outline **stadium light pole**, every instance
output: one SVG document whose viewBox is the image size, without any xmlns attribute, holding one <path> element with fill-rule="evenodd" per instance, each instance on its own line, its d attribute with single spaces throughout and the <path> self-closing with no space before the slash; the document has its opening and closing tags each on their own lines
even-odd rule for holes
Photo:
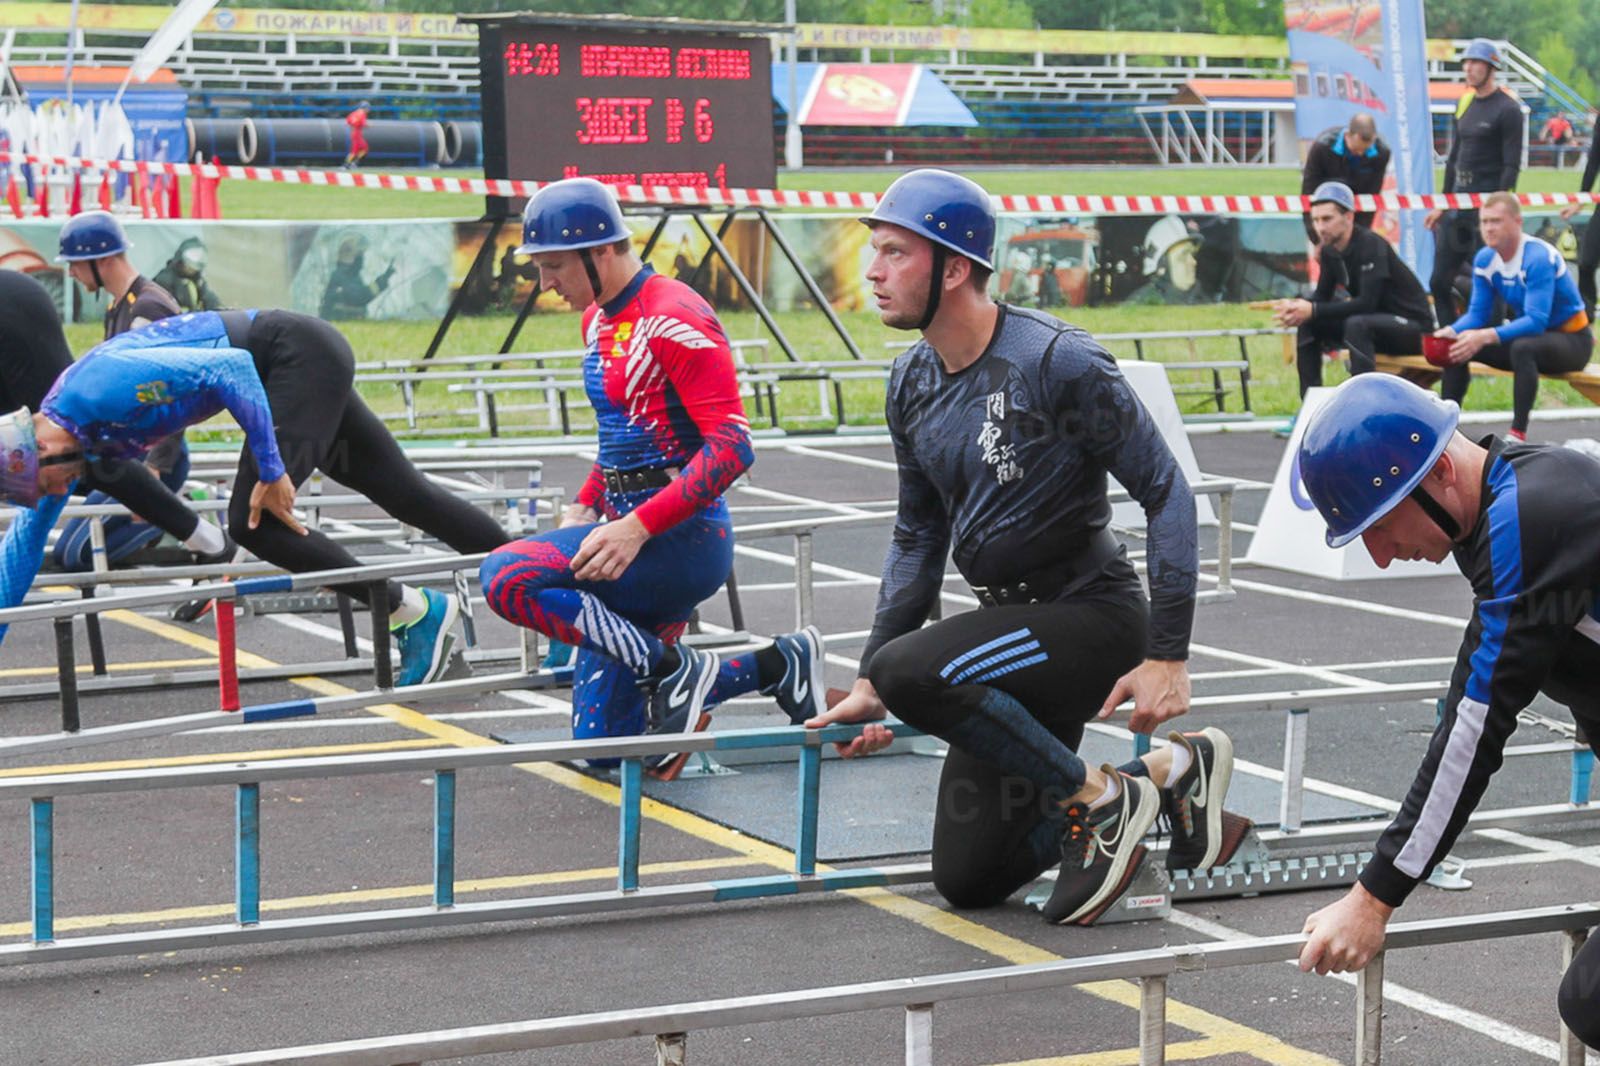
<svg viewBox="0 0 1600 1066">
<path fill-rule="evenodd" d="M 797 95 L 798 37 L 796 0 L 785 0 L 785 20 L 790 28 L 787 68 L 787 110 L 785 136 L 785 167 L 795 171 L 803 166 L 803 153 L 801 133 L 798 118 L 799 105 Z"/>
</svg>

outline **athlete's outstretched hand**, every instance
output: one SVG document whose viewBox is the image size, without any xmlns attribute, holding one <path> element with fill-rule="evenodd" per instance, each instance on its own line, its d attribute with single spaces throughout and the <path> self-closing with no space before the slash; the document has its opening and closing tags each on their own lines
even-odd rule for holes
<svg viewBox="0 0 1600 1066">
<path fill-rule="evenodd" d="M 1302 930 L 1310 936 L 1298 959 L 1301 970 L 1324 974 L 1361 970 L 1382 947 L 1386 933 L 1386 925 L 1394 909 L 1373 896 L 1358 881 L 1340 901 L 1309 915 Z"/>
<path fill-rule="evenodd" d="M 570 564 L 575 577 L 581 581 L 609 581 L 618 579 L 633 561 L 650 534 L 636 514 L 631 513 L 621 519 L 600 525 L 587 534 Z"/>
<path fill-rule="evenodd" d="M 864 677 L 857 679 L 848 695 L 823 713 L 804 722 L 806 728 L 819 729 L 833 724 L 869 722 L 860 735 L 847 742 L 835 742 L 834 747 L 842 757 L 847 758 L 868 755 L 887 747 L 894 739 L 892 731 L 887 727 L 877 723 L 887 715 L 887 708 L 879 698 L 870 680 Z"/>
<path fill-rule="evenodd" d="M 1124 700 L 1132 697 L 1135 705 L 1127 727 L 1134 733 L 1151 733 L 1164 722 L 1187 713 L 1190 705 L 1191 687 L 1185 662 L 1148 659 L 1119 679 L 1104 703 L 1098 717 L 1108 718 Z"/>
<path fill-rule="evenodd" d="M 275 516 L 292 531 L 300 535 L 306 535 L 306 529 L 295 516 L 293 508 L 297 488 L 286 472 L 271 483 L 257 482 L 251 493 L 248 520 L 248 527 L 255 530 L 259 526 L 263 509 Z"/>
</svg>

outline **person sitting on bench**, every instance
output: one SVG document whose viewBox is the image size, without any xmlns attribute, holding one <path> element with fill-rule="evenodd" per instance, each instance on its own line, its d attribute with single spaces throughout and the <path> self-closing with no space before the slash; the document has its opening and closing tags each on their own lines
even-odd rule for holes
<svg viewBox="0 0 1600 1066">
<path fill-rule="evenodd" d="M 1437 331 L 1436 336 L 1454 338 L 1441 386 L 1442 397 L 1461 403 L 1470 385 L 1470 361 L 1475 360 L 1514 374 L 1511 438 L 1524 442 L 1540 374 L 1561 374 L 1582 370 L 1588 363 L 1595 340 L 1575 277 L 1560 252 L 1547 242 L 1523 233 L 1521 207 L 1513 194 L 1498 191 L 1488 196 L 1480 212 L 1480 226 L 1486 246 L 1475 256 L 1471 305 L 1457 321 Z M 1491 327 L 1496 299 L 1503 301 L 1507 321 Z"/>
<path fill-rule="evenodd" d="M 1282 300 L 1273 307 L 1278 324 L 1297 328 L 1297 364 L 1300 394 L 1322 383 L 1323 352 L 1340 347 L 1348 348 L 1351 376 L 1374 370 L 1376 354 L 1413 354 L 1421 350 L 1421 337 L 1435 325 L 1425 289 L 1388 241 L 1356 222 L 1354 193 L 1346 184 L 1329 180 L 1313 192 L 1310 219 L 1318 234 L 1320 274 L 1317 287 L 1311 298 Z"/>
</svg>

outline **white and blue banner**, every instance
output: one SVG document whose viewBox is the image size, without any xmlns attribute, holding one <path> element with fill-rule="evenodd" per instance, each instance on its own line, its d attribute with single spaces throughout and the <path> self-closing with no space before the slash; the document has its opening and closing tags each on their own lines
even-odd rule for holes
<svg viewBox="0 0 1600 1066">
<path fill-rule="evenodd" d="M 1304 146 L 1328 128 L 1344 125 L 1352 115 L 1364 111 L 1374 115 L 1380 135 L 1392 148 L 1391 176 L 1396 193 L 1419 195 L 1433 194 L 1433 149 L 1425 50 L 1426 40 L 1423 0 L 1369 0 L 1352 4 L 1349 0 L 1285 0 L 1287 34 L 1295 85 L 1295 118 L 1297 135 Z M 1404 259 L 1422 279 L 1431 274 L 1432 236 L 1422 226 L 1423 211 L 1408 211 L 1395 229 L 1383 234 L 1396 243 Z"/>
</svg>

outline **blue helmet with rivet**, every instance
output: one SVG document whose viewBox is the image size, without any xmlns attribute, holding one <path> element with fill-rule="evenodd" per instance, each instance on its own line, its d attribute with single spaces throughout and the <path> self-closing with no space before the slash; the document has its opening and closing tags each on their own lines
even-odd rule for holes
<svg viewBox="0 0 1600 1066">
<path fill-rule="evenodd" d="M 1349 213 L 1355 212 L 1355 195 L 1347 184 L 1337 181 L 1327 181 L 1318 185 L 1311 196 L 1311 204 L 1314 206 L 1320 203 L 1334 203 Z"/>
<path fill-rule="evenodd" d="M 1461 56 L 1461 61 L 1474 60 L 1483 61 L 1496 70 L 1503 69 L 1504 61 L 1500 48 L 1495 42 L 1489 39 L 1480 37 L 1472 40 L 1466 47 Z"/>
<path fill-rule="evenodd" d="M 967 178 L 945 170 L 928 168 L 910 171 L 894 181 L 878 201 L 871 215 L 859 219 L 869 226 L 885 222 L 903 227 L 992 271 L 992 258 L 996 227 L 996 218 L 990 197 L 981 186 Z"/>
<path fill-rule="evenodd" d="M 1348 544 L 1408 498 L 1412 498 L 1454 538 L 1454 521 L 1420 487 L 1454 435 L 1460 414 L 1458 405 L 1399 377 L 1380 373 L 1361 374 L 1342 384 L 1312 418 L 1303 435 L 1298 454 L 1300 474 L 1307 494 L 1327 523 L 1326 542 L 1332 548 Z"/>
<path fill-rule="evenodd" d="M 58 262 L 88 261 L 127 252 L 132 246 L 118 220 L 109 211 L 95 210 L 80 213 L 67 220 L 60 229 Z"/>
<path fill-rule="evenodd" d="M 557 181 L 540 189 L 528 200 L 523 213 L 523 243 L 516 251 L 526 255 L 591 248 L 613 243 L 630 236 L 630 231 L 617 200 L 608 187 L 593 179 L 580 177 Z"/>
<path fill-rule="evenodd" d="M 0 498 L 19 505 L 32 507 L 41 496 L 38 480 L 39 459 L 32 414 L 26 406 L 0 417 Z"/>
</svg>

